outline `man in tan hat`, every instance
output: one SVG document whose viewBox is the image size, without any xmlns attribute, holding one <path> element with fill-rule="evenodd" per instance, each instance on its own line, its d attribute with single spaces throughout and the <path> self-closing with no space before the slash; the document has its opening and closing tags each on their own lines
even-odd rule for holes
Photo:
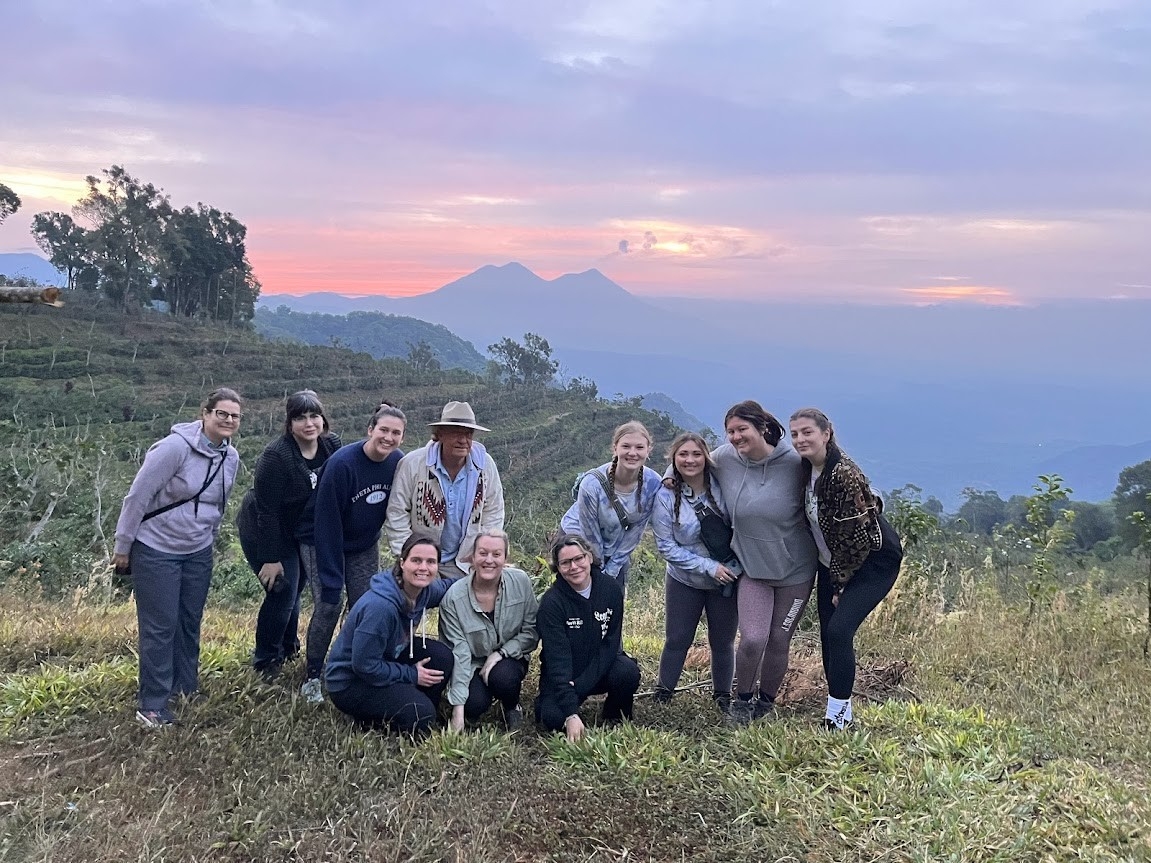
<svg viewBox="0 0 1151 863">
<path fill-rule="evenodd" d="M 388 542 L 393 554 L 398 555 L 405 541 L 413 532 L 436 539 L 441 548 L 440 573 L 448 578 L 468 574 L 461 566 L 470 563 L 476 537 L 482 530 L 503 530 L 504 506 L 502 486 L 496 464 L 483 446 L 472 439 L 476 431 L 490 431 L 476 423 L 474 411 L 467 402 L 450 401 L 444 407 L 439 421 L 430 423 L 432 442 L 407 454 L 398 464 L 392 486 L 385 525 Z"/>
</svg>

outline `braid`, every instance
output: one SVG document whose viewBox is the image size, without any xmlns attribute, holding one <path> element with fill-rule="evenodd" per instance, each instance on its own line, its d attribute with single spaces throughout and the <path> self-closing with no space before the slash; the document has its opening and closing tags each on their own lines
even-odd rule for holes
<svg viewBox="0 0 1151 863">
<path fill-rule="evenodd" d="M 677 472 L 673 480 L 673 485 L 675 494 L 674 513 L 674 522 L 677 524 L 681 523 L 679 518 L 682 496 L 682 483 Z"/>
<path fill-rule="evenodd" d="M 614 500 L 615 496 L 615 474 L 618 461 L 618 457 L 613 455 L 607 475 L 608 479 L 608 490 L 609 498 Z"/>
</svg>

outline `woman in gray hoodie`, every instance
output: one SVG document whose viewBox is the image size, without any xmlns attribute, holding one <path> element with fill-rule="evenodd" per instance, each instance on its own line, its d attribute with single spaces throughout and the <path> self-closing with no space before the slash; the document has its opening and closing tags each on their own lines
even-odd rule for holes
<svg viewBox="0 0 1151 863">
<path fill-rule="evenodd" d="M 173 425 L 170 434 L 151 446 L 124 500 L 115 535 L 113 563 L 118 572 L 131 575 L 135 592 L 139 633 L 139 683 L 137 720 L 147 728 L 159 728 L 177 723 L 169 705 L 173 699 L 197 691 L 200 626 L 212 572 L 214 543 L 239 464 L 238 452 L 229 444 L 241 420 L 241 397 L 233 390 L 220 387 L 208 395 L 197 421 Z"/>
<path fill-rule="evenodd" d="M 811 594 L 817 563 L 816 548 L 805 522 L 803 465 L 780 422 L 757 402 L 748 400 L 731 407 L 724 418 L 728 442 L 713 452 L 715 475 L 730 514 L 734 534 L 732 545 L 745 571 L 738 588 L 739 645 L 736 655 L 736 698 L 730 706 L 731 721 L 743 725 L 770 712 L 788 666 L 789 642 Z"/>
</svg>

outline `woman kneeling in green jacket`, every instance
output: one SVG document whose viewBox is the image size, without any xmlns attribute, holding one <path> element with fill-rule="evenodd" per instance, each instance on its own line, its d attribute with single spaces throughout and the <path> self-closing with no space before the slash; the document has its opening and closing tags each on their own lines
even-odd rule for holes
<svg viewBox="0 0 1151 863">
<path fill-rule="evenodd" d="M 454 583 L 443 599 L 440 609 L 440 636 L 452 649 L 455 662 L 448 689 L 448 700 L 452 708 L 450 730 L 463 731 L 465 720 L 474 721 L 488 711 L 494 699 L 501 701 L 506 730 L 514 731 L 522 726 L 523 714 L 519 701 L 530 655 L 539 642 L 536 625 L 538 605 L 530 579 L 523 571 L 506 565 L 509 548 L 508 535 L 503 530 L 489 529 L 478 534 L 472 561 L 472 574 Z"/>
</svg>

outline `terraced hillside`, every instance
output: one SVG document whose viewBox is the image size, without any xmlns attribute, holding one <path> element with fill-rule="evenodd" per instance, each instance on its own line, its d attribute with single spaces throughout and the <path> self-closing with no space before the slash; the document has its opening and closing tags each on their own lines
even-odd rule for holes
<svg viewBox="0 0 1151 863">
<path fill-rule="evenodd" d="M 381 360 L 345 349 L 266 341 L 252 332 L 211 324 L 190 323 L 147 311 L 129 315 L 103 309 L 84 296 L 71 295 L 62 310 L 34 306 L 0 310 L 0 444 L 6 452 L 0 471 L 16 494 L 0 506 L 0 557 L 13 563 L 38 559 L 36 547 L 64 529 L 71 540 L 84 533 L 82 569 L 92 565 L 113 528 L 119 501 L 147 445 L 165 433 L 173 422 L 194 417 L 202 396 L 218 385 L 233 386 L 246 397 L 245 418 L 236 443 L 249 469 L 266 442 L 282 428 L 284 395 L 307 386 L 322 394 L 333 428 L 348 441 L 357 439 L 373 407 L 384 398 L 403 407 L 410 418 L 406 450 L 425 441 L 426 423 L 438 417 L 442 404 L 453 399 L 470 401 L 480 422 L 494 430 L 481 436 L 501 467 L 509 509 L 509 531 L 526 552 L 536 548 L 564 505 L 575 473 L 606 458 L 612 428 L 630 418 L 641 418 L 658 438 L 657 453 L 676 431 L 670 419 L 641 409 L 637 401 L 612 402 L 588 398 L 585 391 L 506 387 L 461 370 L 417 371 L 402 360 Z M 55 570 L 68 566 L 57 547 Z"/>
</svg>

